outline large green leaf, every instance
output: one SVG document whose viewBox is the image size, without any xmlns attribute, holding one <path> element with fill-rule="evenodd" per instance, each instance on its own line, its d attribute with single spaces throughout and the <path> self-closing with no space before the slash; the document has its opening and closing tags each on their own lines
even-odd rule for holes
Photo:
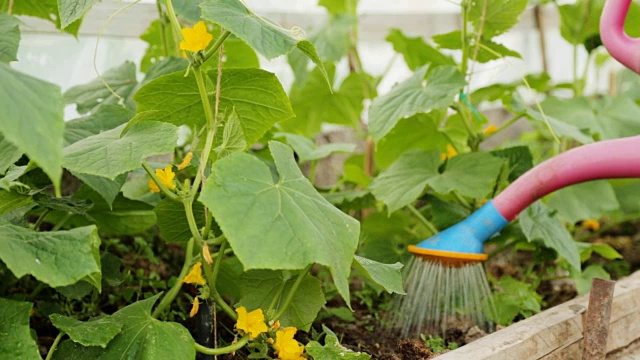
<svg viewBox="0 0 640 360">
<path fill-rule="evenodd" d="M 90 187 L 104 199 L 104 200 L 110 209 L 120 190 L 126 181 L 127 175 L 125 174 L 118 175 L 114 180 L 103 177 L 94 175 L 78 173 L 72 173 L 85 184 Z"/>
<path fill-rule="evenodd" d="M 556 209 L 561 217 L 565 220 L 571 223 L 587 219 L 597 219 L 610 212 L 618 210 L 620 207 L 612 186 L 606 181 L 594 181 L 581 184 L 574 185 L 557 191 L 552 194 L 548 201 L 549 207 Z"/>
<path fill-rule="evenodd" d="M 478 199 L 485 198 L 493 190 L 500 171 L 504 164 L 504 160 L 493 156 L 488 153 L 477 152 L 459 155 L 454 157 L 448 161 L 444 172 L 438 176 L 430 180 L 429 183 L 435 191 L 444 194 L 454 191 L 462 195 Z"/>
<path fill-rule="evenodd" d="M 0 116 L 0 132 L 4 138 L 25 153 L 42 168 L 52 181 L 55 187 L 59 187 L 62 171 L 62 154 L 64 123 L 63 118 L 63 102 L 59 87 L 18 72 L 6 65 L 0 63 L 0 108 L 4 110 Z"/>
<path fill-rule="evenodd" d="M 403 295 L 406 294 L 403 288 L 403 280 L 401 271 L 404 266 L 400 263 L 388 264 L 382 263 L 362 257 L 356 255 L 354 263 L 359 270 L 368 278 L 378 285 L 384 288 L 387 292 L 399 294 Z"/>
<path fill-rule="evenodd" d="M 640 213 L 640 180 L 634 179 L 617 179 L 610 182 L 612 184 L 622 211 L 629 213 Z"/>
<path fill-rule="evenodd" d="M 19 148 L 13 145 L 8 141 L 0 134 L 0 154 L 3 154 L 0 157 L 0 175 L 4 175 L 9 168 L 18 160 L 22 157 L 23 153 Z"/>
<path fill-rule="evenodd" d="M 151 298 L 134 303 L 120 310 L 112 315 L 112 319 L 123 325 L 120 334 L 110 341 L 105 349 L 98 347 L 83 347 L 68 340 L 61 343 L 59 348 L 54 354 L 53 359 L 62 360 L 78 360 L 93 359 L 100 360 L 123 359 L 150 360 L 193 360 L 196 355 L 194 341 L 186 328 L 176 322 L 165 322 L 155 319 L 151 315 L 151 308 L 162 294 L 158 294 Z"/>
<path fill-rule="evenodd" d="M 186 243 L 192 237 L 184 206 L 181 202 L 177 202 L 168 198 L 164 198 L 154 209 L 162 238 L 168 242 L 181 242 Z M 194 203 L 193 210 L 194 215 L 197 226 L 200 228 L 205 226 L 205 222 L 204 207 L 199 203 Z"/>
<path fill-rule="evenodd" d="M 266 311 L 272 303 L 276 312 L 281 308 L 298 276 L 287 271 L 257 270 L 245 272 L 241 277 L 241 296 L 238 306 L 244 306 L 250 311 L 260 308 Z M 283 327 L 293 326 L 304 331 L 308 331 L 320 310 L 325 303 L 321 282 L 313 276 L 307 274 L 300 283 L 289 305 L 282 316 L 278 319 Z"/>
<path fill-rule="evenodd" d="M 449 65 L 454 66 L 455 62 L 451 57 L 443 54 L 425 42 L 422 37 L 409 37 L 402 33 L 402 31 L 398 29 L 391 29 L 385 40 L 389 42 L 393 45 L 394 50 L 402 55 L 408 67 L 413 71 L 424 65 L 431 64 L 436 66 L 441 65 Z"/>
<path fill-rule="evenodd" d="M 77 20 L 81 19 L 98 0 L 58 0 L 59 13 L 61 25 L 61 28 L 64 29 L 72 23 Z"/>
<path fill-rule="evenodd" d="M 313 136 L 319 132 L 323 123 L 331 123 L 348 125 L 352 127 L 359 126 L 361 115 L 364 108 L 363 101 L 367 98 L 373 96 L 373 90 L 369 90 L 368 80 L 363 74 L 351 73 L 342 83 L 338 91 L 328 88 L 320 71 L 317 67 L 309 75 L 307 80 L 301 88 L 294 87 L 291 92 L 291 101 L 296 117 L 287 121 L 281 121 L 281 126 L 285 131 L 298 133 Z M 335 66 L 328 63 L 327 68 L 330 80 L 333 84 L 335 72 Z"/>
<path fill-rule="evenodd" d="M 0 12 L 0 62 L 4 62 L 7 63 L 13 61 L 17 61 L 17 53 L 20 40 L 20 31 L 19 27 L 20 21 L 16 18 L 10 15 Z"/>
<path fill-rule="evenodd" d="M 509 166 L 509 171 L 508 180 L 512 182 L 532 168 L 533 168 L 533 157 L 530 150 L 527 146 L 516 146 L 492 151 L 491 154 L 495 156 L 506 160 Z"/>
<path fill-rule="evenodd" d="M 325 61 L 337 62 L 346 54 L 351 44 L 350 34 L 355 24 L 357 24 L 357 18 L 353 16 L 344 14 L 331 16 L 325 24 L 321 27 L 311 36 L 311 40 L 315 46 L 321 59 Z"/>
<path fill-rule="evenodd" d="M 376 150 L 375 154 L 376 166 L 382 169 L 386 169 L 406 151 L 417 149 L 424 150 L 437 150 L 444 154 L 450 141 L 446 134 L 442 133 L 438 128 L 438 124 L 442 118 L 437 114 L 417 114 L 412 117 L 400 120 L 394 128 L 376 143 Z"/>
<path fill-rule="evenodd" d="M 99 108 L 96 112 L 86 116 L 68 121 L 65 124 L 64 138 L 66 146 L 91 136 L 96 135 L 104 131 L 110 130 L 125 123 L 133 117 L 133 112 L 118 105 L 107 105 Z"/>
<path fill-rule="evenodd" d="M 254 50 L 242 40 L 231 37 L 224 41 L 223 56 L 223 69 L 236 68 L 259 68 L 260 66 L 258 56 Z M 217 70 L 218 66 L 218 55 L 214 56 L 203 65 L 203 69 L 210 70 Z"/>
<path fill-rule="evenodd" d="M 138 168 L 147 157 L 172 152 L 177 142 L 177 128 L 171 124 L 156 122 L 144 122 L 135 125 L 122 138 L 120 135 L 125 125 L 92 136 L 72 144 L 64 149 L 64 165 L 69 171 L 85 174 L 101 176 L 110 179 L 115 179 L 118 175 Z"/>
<path fill-rule="evenodd" d="M 276 122 L 286 120 L 294 116 L 291 106 L 284 90 L 275 75 L 260 69 L 226 69 L 221 80 L 220 111 L 230 113 L 234 108 L 240 120 L 245 138 L 248 144 L 252 144 L 262 137 Z M 179 125 L 202 126 L 205 121 L 204 112 L 196 83 L 193 77 L 185 78 L 183 72 L 163 76 L 142 87 L 136 94 L 134 98 L 137 103 L 138 114 L 148 111 L 157 111 L 145 119 L 167 122 Z M 209 81 L 208 89 L 214 93 L 213 81 Z M 210 78 L 216 80 L 217 72 L 209 72 Z"/>
<path fill-rule="evenodd" d="M 482 29 L 482 32 L 485 37 L 490 39 L 507 31 L 517 24 L 520 16 L 528 4 L 528 0 L 474 0 L 469 11 L 469 20 L 473 23 L 476 30 Z"/>
<path fill-rule="evenodd" d="M 75 342 L 85 346 L 99 346 L 104 348 L 115 336 L 119 334 L 123 325 L 109 316 L 105 316 L 97 319 L 84 322 L 65 316 L 58 314 L 52 314 L 50 317 L 53 326 L 65 333 Z"/>
<path fill-rule="evenodd" d="M 566 259 L 573 268 L 580 271 L 580 258 L 579 251 L 571 235 L 563 224 L 546 206 L 539 202 L 536 202 L 520 214 L 520 224 L 524 234 L 529 241 L 539 240 L 543 242 L 545 246 L 555 250 L 562 258 Z"/>
<path fill-rule="evenodd" d="M 386 204 L 390 213 L 407 205 L 410 204 L 420 196 L 431 179 L 438 176 L 438 168 L 440 165 L 440 153 L 436 151 L 411 150 L 405 153 L 385 171 L 375 178 L 370 188 L 375 197 Z"/>
<path fill-rule="evenodd" d="M 599 128 L 602 139 L 614 139 L 622 137 L 634 136 L 640 133 L 640 107 L 632 100 L 626 96 L 618 96 L 614 97 L 604 97 L 595 102 L 596 114 L 598 118 Z"/>
<path fill-rule="evenodd" d="M 413 219 L 407 212 L 397 211 L 390 214 L 383 212 L 377 212 L 370 215 L 362 221 L 361 242 L 362 244 L 359 250 L 360 255 L 379 262 L 395 262 L 412 255 L 407 254 L 407 246 L 416 242 L 416 237 L 422 235 L 413 233 L 415 228 L 412 224 Z"/>
<path fill-rule="evenodd" d="M 347 14 L 356 15 L 357 8 L 359 0 L 319 0 L 318 5 L 326 8 L 329 13 L 333 15 L 342 14 Z"/>
<path fill-rule="evenodd" d="M 199 5 L 204 0 L 173 0 L 173 6 L 176 12 L 179 16 L 192 23 L 195 23 L 201 20 L 201 11 Z"/>
<path fill-rule="evenodd" d="M 309 161 L 322 159 L 334 153 L 351 153 L 355 150 L 356 146 L 355 144 L 343 143 L 333 143 L 320 145 L 316 145 L 314 141 L 303 136 L 287 133 L 278 133 L 275 138 L 285 138 L 287 143 L 293 148 L 298 157 L 300 163 Z"/>
<path fill-rule="evenodd" d="M 601 264 L 590 264 L 581 272 L 574 271 L 570 271 L 571 275 L 571 278 L 575 281 L 578 294 L 580 295 L 588 293 L 591 289 L 592 281 L 595 278 L 606 279 L 610 279 L 610 275 L 604 268 Z"/>
<path fill-rule="evenodd" d="M 388 93 L 374 100 L 369 111 L 369 131 L 376 141 L 385 136 L 397 123 L 401 119 L 409 117 L 422 112 L 428 112 L 435 109 L 443 109 L 452 104 L 461 87 L 465 85 L 465 79 L 454 66 L 439 66 L 430 70 L 425 66 L 418 69 L 410 78 L 399 84 Z"/>
<path fill-rule="evenodd" d="M 7 299 L 0 298 L 0 354 L 8 359 L 25 360 L 41 360 L 36 343 L 31 336 L 29 325 L 29 320 L 32 309 L 32 303 L 16 301 Z"/>
<path fill-rule="evenodd" d="M 64 94 L 64 99 L 67 104 L 77 104 L 76 109 L 78 113 L 83 114 L 91 111 L 95 111 L 102 106 L 109 105 L 118 104 L 120 100 L 113 94 L 105 84 L 109 85 L 112 91 L 125 99 L 129 97 L 137 84 L 136 75 L 136 67 L 134 63 L 128 61 L 117 67 L 112 68 L 101 74 L 102 79 L 95 79 L 88 83 L 75 86 L 67 90 Z"/>
<path fill-rule="evenodd" d="M 70 285 L 87 276 L 97 277 L 100 273 L 99 254 L 97 260 L 95 256 L 100 244 L 100 239 L 97 234 L 97 229 L 93 226 L 79 228 L 68 231 L 46 232 L 37 232 L 10 224 L 0 219 L 0 258 L 14 274 L 18 279 L 26 274 L 31 274 L 37 279 L 53 287 Z"/>
<path fill-rule="evenodd" d="M 228 118 L 224 125 L 223 132 L 217 131 L 214 151 L 217 153 L 217 157 L 220 158 L 227 156 L 235 152 L 239 152 L 244 151 L 247 147 L 240 121 L 236 111 L 234 110 Z"/>
<path fill-rule="evenodd" d="M 269 145 L 277 171 L 277 180 L 267 165 L 253 156 L 242 153 L 236 153 L 216 162 L 199 198 L 213 213 L 216 220 L 227 237 L 236 255 L 244 265 L 245 270 L 258 269 L 301 269 L 312 263 L 319 263 L 329 267 L 339 292 L 348 303 L 349 299 L 348 278 L 353 255 L 358 244 L 359 223 L 334 207 L 321 196 L 303 175 L 295 162 L 292 149 L 281 143 L 271 141 Z"/>
<path fill-rule="evenodd" d="M 328 334 L 325 338 L 325 344 L 323 347 L 318 341 L 311 341 L 307 344 L 306 349 L 307 353 L 311 355 L 316 360 L 332 360 L 336 359 L 353 360 L 367 360 L 371 358 L 371 355 L 360 352 L 355 352 L 341 345 L 336 336 L 330 335 Z"/>
</svg>

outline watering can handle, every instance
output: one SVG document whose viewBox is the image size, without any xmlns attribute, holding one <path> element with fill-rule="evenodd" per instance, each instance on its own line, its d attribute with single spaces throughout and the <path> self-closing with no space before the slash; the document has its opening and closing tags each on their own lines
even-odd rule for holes
<svg viewBox="0 0 640 360">
<path fill-rule="evenodd" d="M 612 178 L 640 178 L 640 136 L 603 141 L 578 147 L 556 156 L 540 164 L 517 179 L 493 200 L 493 204 L 502 216 L 509 221 L 514 220 L 521 211 L 540 198 L 552 192 L 570 185 L 594 180 Z"/>
<path fill-rule="evenodd" d="M 637 73 L 640 73 L 640 38 L 633 38 L 626 34 L 624 27 L 624 23 L 630 8 L 632 0 L 607 0 L 601 17 L 600 26 L 600 34 L 603 44 L 614 58 L 627 67 Z"/>
</svg>

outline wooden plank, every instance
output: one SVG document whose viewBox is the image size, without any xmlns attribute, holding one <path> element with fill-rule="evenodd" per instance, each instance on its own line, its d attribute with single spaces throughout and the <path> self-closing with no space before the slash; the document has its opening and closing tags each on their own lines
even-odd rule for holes
<svg viewBox="0 0 640 360">
<path fill-rule="evenodd" d="M 583 333 L 582 318 L 588 304 L 588 293 L 503 329 L 467 345 L 438 357 L 439 360 L 451 360 L 462 359 L 487 360 L 542 359 L 580 359 L 582 354 L 582 345 Z M 640 272 L 636 272 L 630 276 L 618 281 L 615 288 L 611 316 L 611 323 L 607 349 L 607 353 L 622 348 L 640 338 Z"/>
</svg>

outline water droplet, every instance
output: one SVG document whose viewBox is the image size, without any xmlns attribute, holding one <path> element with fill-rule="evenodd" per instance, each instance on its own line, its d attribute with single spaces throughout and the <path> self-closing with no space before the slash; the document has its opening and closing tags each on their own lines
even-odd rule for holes
<svg viewBox="0 0 640 360">
<path fill-rule="evenodd" d="M 40 265 L 41 264 L 40 260 L 36 258 L 35 261 L 36 263 Z"/>
</svg>

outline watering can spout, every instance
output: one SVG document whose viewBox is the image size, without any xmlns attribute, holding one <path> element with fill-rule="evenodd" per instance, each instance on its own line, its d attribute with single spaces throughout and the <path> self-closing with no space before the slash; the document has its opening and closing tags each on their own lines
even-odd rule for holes
<svg viewBox="0 0 640 360">
<path fill-rule="evenodd" d="M 600 22 L 600 35 L 603 43 L 613 57 L 624 65 L 637 73 L 640 73 L 640 38 L 632 38 L 624 31 L 624 24 L 631 5 L 632 0 L 608 0 L 605 5 Z"/>
</svg>

